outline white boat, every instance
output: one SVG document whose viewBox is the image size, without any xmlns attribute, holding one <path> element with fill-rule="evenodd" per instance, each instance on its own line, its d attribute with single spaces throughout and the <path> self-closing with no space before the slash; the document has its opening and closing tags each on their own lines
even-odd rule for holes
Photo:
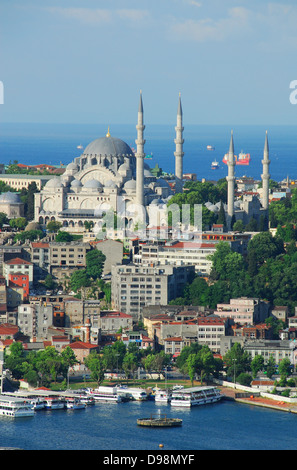
<svg viewBox="0 0 297 470">
<path fill-rule="evenodd" d="M 96 389 L 92 389 L 94 390 L 89 389 L 87 392 L 90 396 L 94 398 L 95 401 L 99 401 L 110 402 L 118 403 L 122 401 L 122 397 L 117 393 L 117 387 L 100 386 Z"/>
<path fill-rule="evenodd" d="M 14 418 L 25 417 L 29 417 L 34 416 L 34 411 L 30 401 L 25 400 L 21 398 L 0 395 L 0 416 L 5 416 Z"/>
<path fill-rule="evenodd" d="M 157 389 L 155 392 L 155 402 L 160 403 L 169 403 L 171 400 L 171 391 L 167 390 L 165 390 Z"/>
<path fill-rule="evenodd" d="M 140 388 L 127 388 L 127 393 L 131 395 L 131 397 L 133 400 L 142 401 L 147 400 L 148 396 L 147 392 L 144 389 Z"/>
<path fill-rule="evenodd" d="M 214 150 L 215 148 L 215 147 L 211 145 L 207 145 L 207 150 Z"/>
<path fill-rule="evenodd" d="M 45 409 L 47 410 L 51 410 L 64 409 L 65 407 L 65 401 L 60 399 L 61 398 L 48 397 L 46 398 L 45 399 Z"/>
<path fill-rule="evenodd" d="M 86 408 L 86 404 L 84 403 L 79 399 L 75 398 L 76 399 L 67 399 L 66 401 L 66 405 L 67 409 L 71 409 L 75 410 L 80 409 L 84 409 Z"/>
<path fill-rule="evenodd" d="M 95 400 L 94 397 L 88 396 L 80 396 L 78 397 L 81 402 L 87 405 L 93 405 L 95 404 Z"/>
<path fill-rule="evenodd" d="M 217 402 L 221 400 L 222 396 L 220 392 L 216 387 L 210 386 L 206 386 L 202 387 L 195 387 L 184 389 L 179 390 L 175 390 L 172 392 L 171 405 L 181 407 L 188 407 L 213 403 Z"/>
<path fill-rule="evenodd" d="M 35 399 L 30 399 L 30 402 L 34 410 L 40 410 L 45 409 L 45 407 L 46 401 L 44 399 L 40 398 L 33 398 Z"/>
<path fill-rule="evenodd" d="M 214 161 L 213 161 L 211 165 L 211 169 L 216 170 L 214 169 L 219 169 L 219 164 L 216 160 Z"/>
</svg>

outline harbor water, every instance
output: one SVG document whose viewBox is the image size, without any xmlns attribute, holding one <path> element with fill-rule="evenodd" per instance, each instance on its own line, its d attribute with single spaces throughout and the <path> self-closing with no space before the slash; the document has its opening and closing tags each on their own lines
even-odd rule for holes
<svg viewBox="0 0 297 470">
<path fill-rule="evenodd" d="M 297 450 L 297 415 L 292 413 L 277 411 L 229 401 L 224 401 L 211 405 L 199 406 L 188 409 L 173 409 L 169 404 L 158 405 L 151 401 L 113 404 L 99 403 L 81 410 L 36 411 L 34 417 L 16 419 L 0 417 L 0 446 L 28 450 L 92 450 L 137 451 L 142 450 L 157 451 L 161 442 L 165 451 L 216 450 Z M 151 416 L 156 413 L 164 414 L 168 417 L 182 418 L 182 427 L 166 428 L 137 427 L 137 419 Z"/>
</svg>

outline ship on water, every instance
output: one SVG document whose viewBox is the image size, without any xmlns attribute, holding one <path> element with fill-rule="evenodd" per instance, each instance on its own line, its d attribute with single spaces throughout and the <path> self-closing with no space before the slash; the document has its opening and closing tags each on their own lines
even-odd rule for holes
<svg viewBox="0 0 297 470">
<path fill-rule="evenodd" d="M 237 158 L 237 155 L 234 155 L 236 165 L 249 165 L 251 158 L 250 154 L 244 153 L 241 151 L 238 156 Z M 226 164 L 228 163 L 228 154 L 229 153 L 225 154 L 222 161 Z"/>
<path fill-rule="evenodd" d="M 215 147 L 211 145 L 207 145 L 207 150 L 215 150 Z"/>
<path fill-rule="evenodd" d="M 214 170 L 219 169 L 219 163 L 215 160 L 214 160 L 211 165 L 211 169 Z"/>
</svg>

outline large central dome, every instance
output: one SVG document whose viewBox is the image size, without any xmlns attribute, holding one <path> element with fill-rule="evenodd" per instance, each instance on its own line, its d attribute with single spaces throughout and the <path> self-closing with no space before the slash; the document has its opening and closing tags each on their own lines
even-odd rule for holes
<svg viewBox="0 0 297 470">
<path fill-rule="evenodd" d="M 134 156 L 134 153 L 127 143 L 126 143 L 120 139 L 112 137 L 107 133 L 107 136 L 99 138 L 93 141 L 85 148 L 84 153 L 86 155 L 98 155 L 127 156 Z"/>
</svg>

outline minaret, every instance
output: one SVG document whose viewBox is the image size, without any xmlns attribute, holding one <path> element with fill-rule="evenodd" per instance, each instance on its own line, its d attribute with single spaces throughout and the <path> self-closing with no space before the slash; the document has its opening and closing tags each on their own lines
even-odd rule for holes
<svg viewBox="0 0 297 470">
<path fill-rule="evenodd" d="M 269 157 L 269 152 L 268 137 L 267 132 L 266 130 L 265 143 L 262 162 L 263 168 L 263 174 L 261 175 L 262 179 L 262 189 L 263 193 L 262 198 L 262 205 L 263 209 L 268 210 L 269 206 L 269 181 L 270 177 L 269 172 L 269 166 L 270 162 Z"/>
<path fill-rule="evenodd" d="M 233 129 L 231 132 L 231 137 L 229 150 L 228 161 L 228 176 L 226 177 L 228 184 L 228 191 L 227 196 L 228 198 L 227 203 L 228 221 L 229 229 L 231 226 L 231 221 L 234 214 L 234 189 L 235 185 L 234 184 L 235 181 L 234 170 L 235 165 L 234 154 Z"/>
<path fill-rule="evenodd" d="M 184 129 L 182 121 L 182 111 L 181 98 L 181 94 L 179 94 L 178 108 L 177 113 L 177 124 L 175 128 L 176 134 L 176 138 L 174 141 L 176 145 L 176 151 L 174 152 L 175 158 L 175 174 L 177 181 L 176 183 L 178 187 L 176 192 L 180 192 L 182 190 L 183 170 L 183 158 L 184 154 L 183 149 L 183 145 L 184 141 L 183 136 L 183 131 Z"/>
<path fill-rule="evenodd" d="M 145 156 L 144 151 L 144 147 L 145 141 L 143 138 L 143 132 L 145 128 L 143 121 L 143 108 L 142 97 L 142 93 L 140 90 L 140 99 L 138 113 L 138 122 L 136 127 L 137 131 L 137 138 L 135 142 L 137 146 L 135 157 L 136 157 L 136 202 L 141 205 L 145 204 L 144 203 L 144 158 Z"/>
</svg>

